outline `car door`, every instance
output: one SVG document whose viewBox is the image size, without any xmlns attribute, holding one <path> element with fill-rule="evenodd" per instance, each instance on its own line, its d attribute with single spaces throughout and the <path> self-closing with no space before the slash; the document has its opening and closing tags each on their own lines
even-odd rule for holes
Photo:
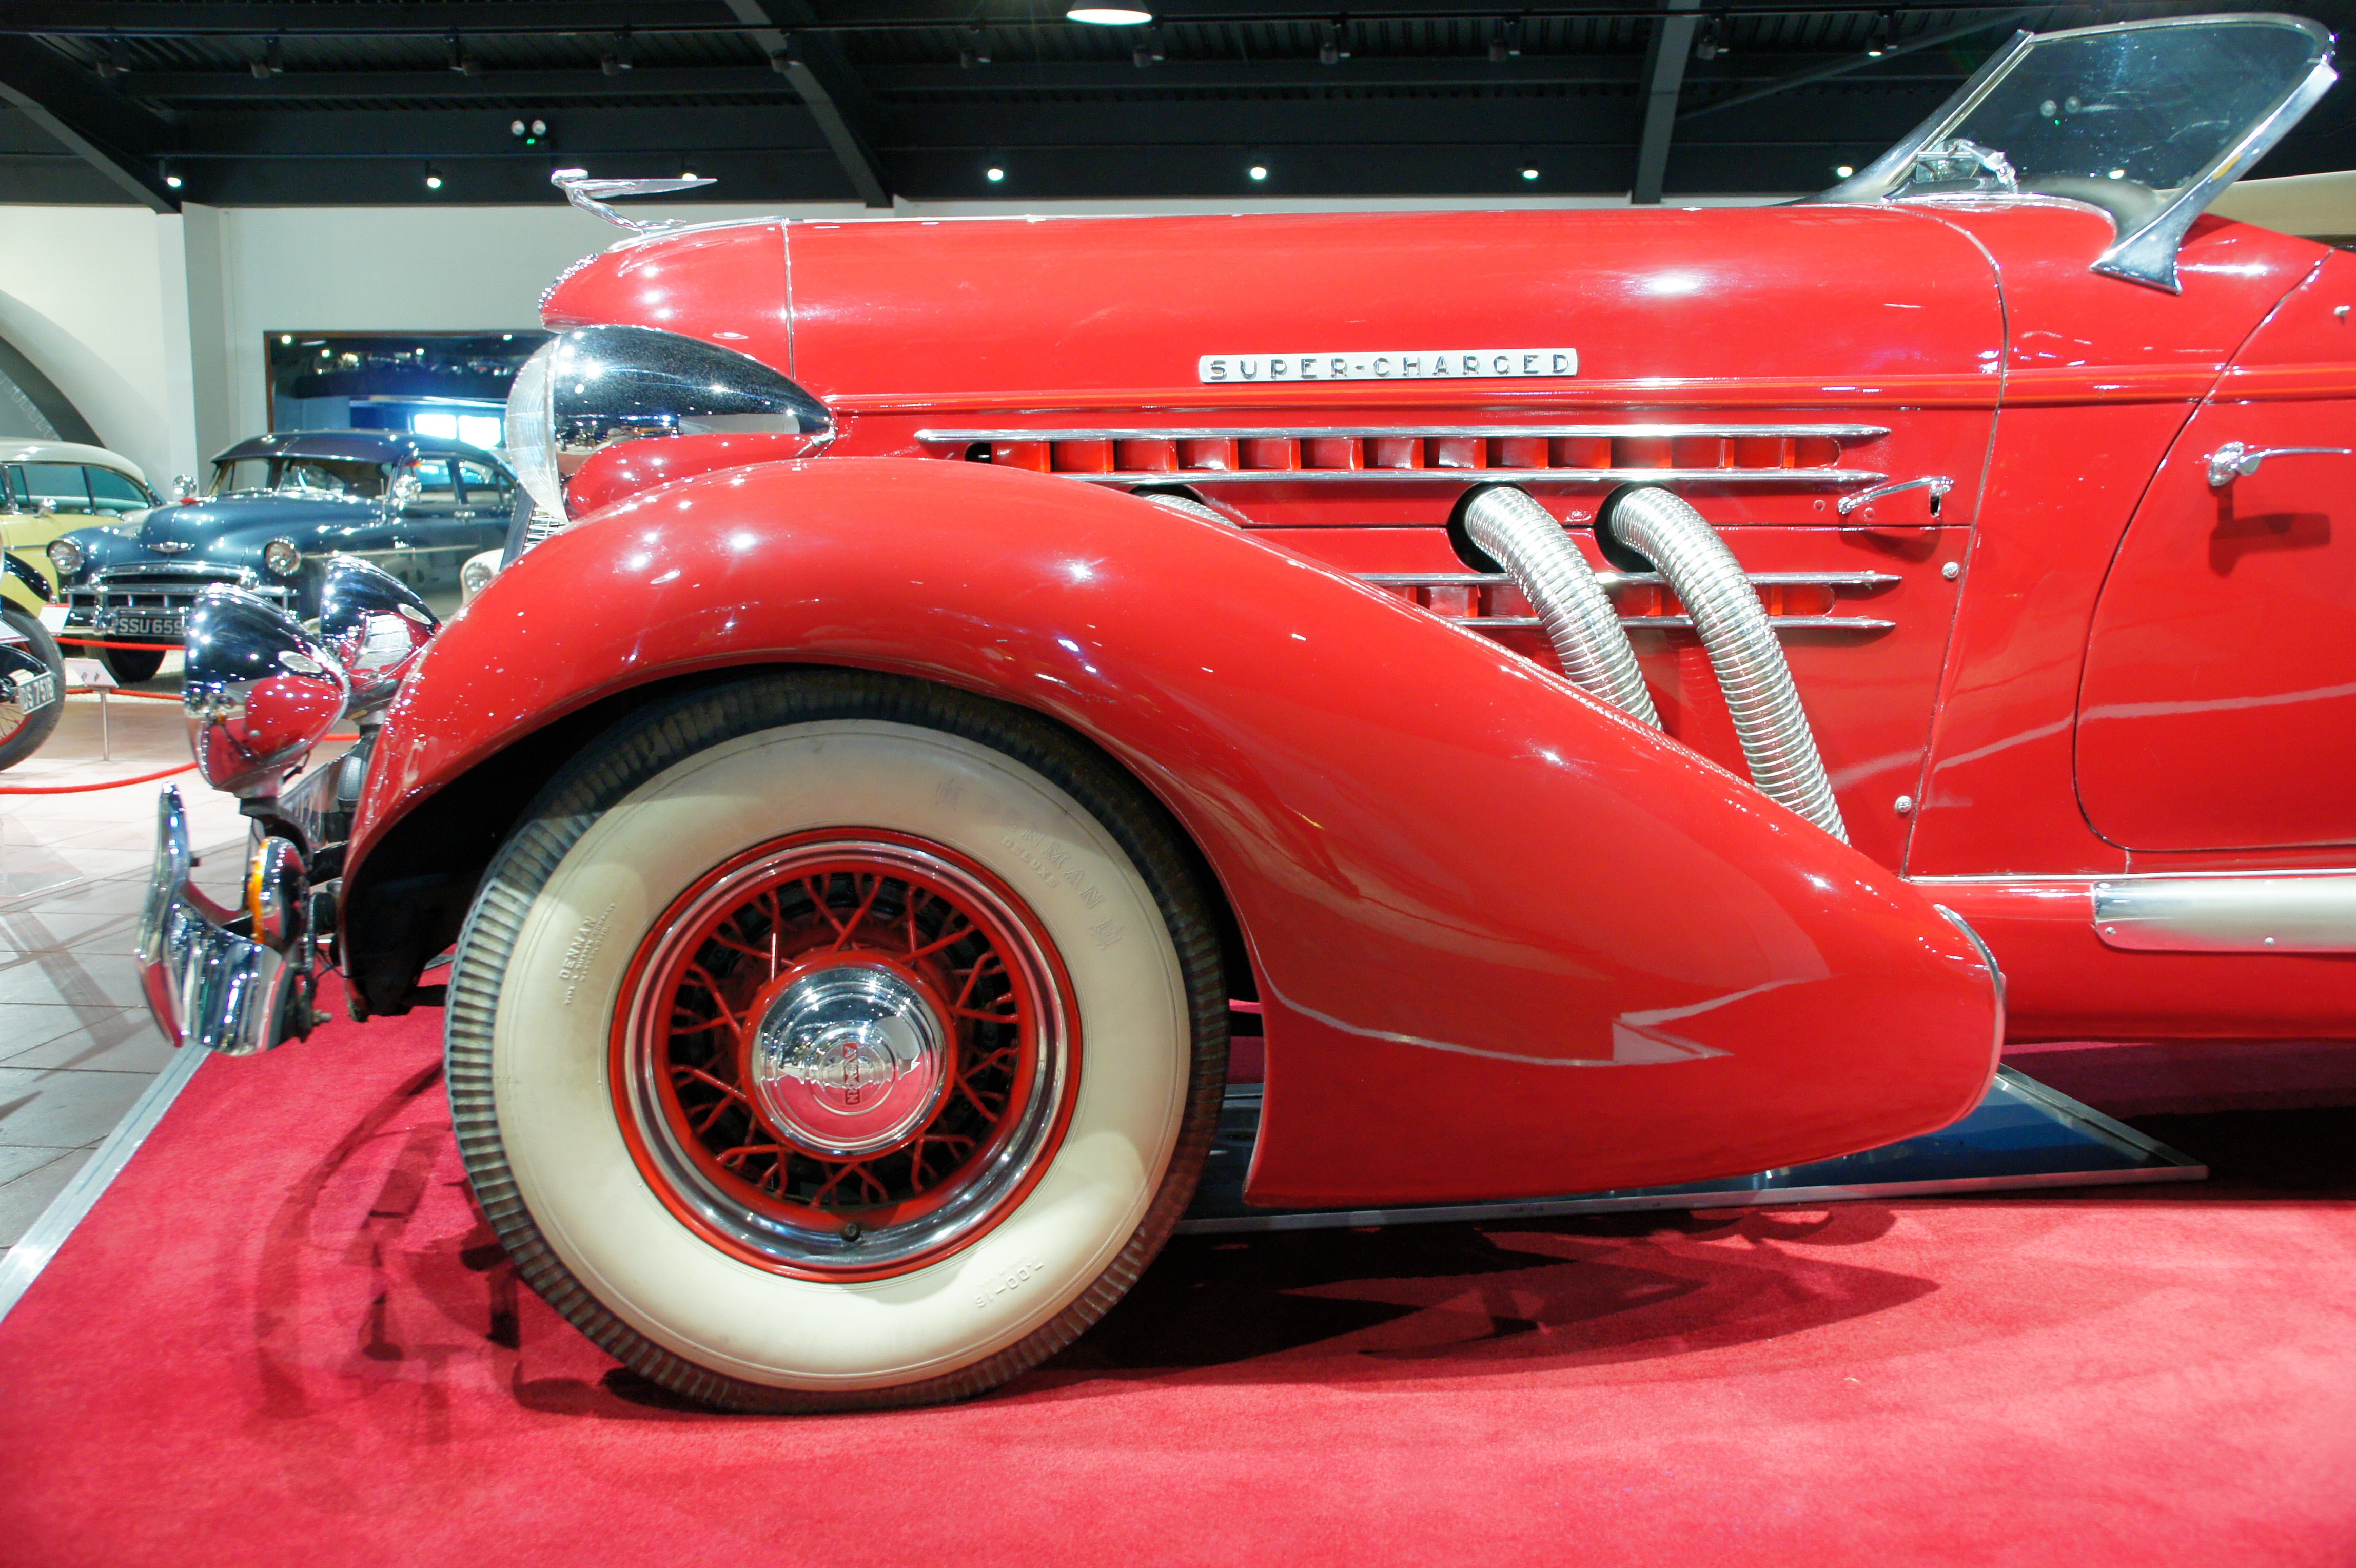
<svg viewBox="0 0 2356 1568">
<path fill-rule="evenodd" d="M 468 553 L 464 531 L 469 520 L 458 515 L 464 509 L 450 457 L 443 455 L 423 454 L 400 471 L 402 478 L 414 480 L 414 488 L 397 483 L 397 490 L 410 490 L 393 521 L 394 552 L 380 564 L 423 596 L 438 615 L 455 610 L 459 599 L 459 570 Z"/>
<path fill-rule="evenodd" d="M 2340 784 L 2356 768 L 2356 398 L 2345 389 L 2345 363 L 2356 358 L 2356 260 L 2336 252 L 2276 309 L 2179 434 L 2133 518 L 2102 591 L 2091 632 L 2076 728 L 2076 771 L 2081 802 L 2094 830 L 2132 852 L 2248 851 L 2356 843 L 2356 797 Z"/>
<path fill-rule="evenodd" d="M 464 525 L 466 553 L 460 556 L 460 564 L 474 554 L 501 545 L 506 538 L 514 500 L 512 481 L 503 469 L 486 460 L 461 458 L 455 464 L 461 489 L 461 509 L 457 515 Z"/>
</svg>

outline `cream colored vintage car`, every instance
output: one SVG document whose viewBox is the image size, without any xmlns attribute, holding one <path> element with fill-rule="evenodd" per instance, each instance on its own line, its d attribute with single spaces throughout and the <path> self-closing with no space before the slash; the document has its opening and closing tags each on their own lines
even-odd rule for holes
<svg viewBox="0 0 2356 1568">
<path fill-rule="evenodd" d="M 0 540 L 10 565 L 0 571 L 0 596 L 9 607 L 37 617 L 56 588 L 56 574 L 45 552 L 49 542 L 72 530 L 102 525 L 162 504 L 136 463 L 105 449 L 80 444 L 41 440 L 0 440 Z"/>
</svg>

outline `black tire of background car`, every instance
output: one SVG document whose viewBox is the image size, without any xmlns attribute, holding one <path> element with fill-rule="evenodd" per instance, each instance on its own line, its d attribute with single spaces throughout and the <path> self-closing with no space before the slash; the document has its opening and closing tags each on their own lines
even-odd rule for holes
<svg viewBox="0 0 2356 1568">
<path fill-rule="evenodd" d="M 546 787 L 491 863 L 461 932 L 447 995 L 445 1074 L 456 1133 L 477 1199 L 526 1283 L 604 1350 L 648 1380 L 695 1402 L 732 1410 L 787 1414 L 942 1403 L 984 1392 L 1028 1370 L 1076 1339 L 1124 1295 L 1163 1246 L 1197 1188 L 1221 1108 L 1226 1074 L 1227 1010 L 1219 942 L 1194 864 L 1167 812 L 1131 778 L 1067 733 L 1026 711 L 916 680 L 852 671 L 772 672 L 648 707 L 587 745 Z M 1107 1270 L 1059 1315 L 1007 1348 L 954 1372 L 901 1387 L 830 1393 L 782 1389 L 728 1377 L 689 1361 L 643 1336 L 606 1308 L 558 1257 L 525 1206 L 506 1156 L 492 1096 L 492 1036 L 498 995 L 526 913 L 566 854 L 614 805 L 677 763 L 735 738 L 791 725 L 841 719 L 876 720 L 942 731 L 993 748 L 1044 776 L 1093 815 L 1126 853 L 1151 891 L 1185 977 L 1193 1041 L 1187 1102 L 1168 1168 L 1138 1228 Z"/>
<path fill-rule="evenodd" d="M 14 766 L 39 749 L 55 728 L 61 710 L 65 682 L 61 651 L 49 632 L 37 618 L 10 607 L 0 611 L 9 627 L 27 637 L 36 654 L 48 665 L 59 699 L 35 712 L 11 734 L 0 740 L 0 771 Z"/>
<path fill-rule="evenodd" d="M 160 651 L 107 648 L 102 647 L 99 651 L 100 659 L 118 682 L 126 685 L 140 683 L 153 678 L 161 667 L 166 655 Z"/>
</svg>

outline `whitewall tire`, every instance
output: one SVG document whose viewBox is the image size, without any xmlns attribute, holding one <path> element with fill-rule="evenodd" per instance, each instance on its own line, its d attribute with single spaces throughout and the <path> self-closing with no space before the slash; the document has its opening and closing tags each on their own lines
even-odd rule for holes
<svg viewBox="0 0 2356 1568">
<path fill-rule="evenodd" d="M 932 1402 L 978 1392 L 1037 1364 L 1104 1314 L 1162 1247 L 1198 1181 L 1224 1087 L 1226 993 L 1199 865 L 1169 817 L 1134 780 L 1071 734 L 1028 712 L 914 681 L 849 671 L 792 670 L 707 687 L 638 712 L 588 747 L 552 781 L 491 864 L 461 937 L 449 994 L 447 1064 L 457 1133 L 479 1201 L 529 1283 L 600 1345 L 653 1381 L 693 1398 L 737 1409 L 823 1410 Z"/>
</svg>

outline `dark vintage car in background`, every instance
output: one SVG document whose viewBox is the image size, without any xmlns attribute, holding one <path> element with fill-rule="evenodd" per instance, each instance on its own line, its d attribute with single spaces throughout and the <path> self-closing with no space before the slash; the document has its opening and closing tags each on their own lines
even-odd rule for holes
<svg viewBox="0 0 2356 1568">
<path fill-rule="evenodd" d="M 48 547 L 66 610 L 60 635 L 167 646 L 181 641 L 187 611 L 203 587 L 220 583 L 249 589 L 304 619 L 316 618 L 325 560 L 337 553 L 367 560 L 408 585 L 439 611 L 455 608 L 464 562 L 504 539 L 515 491 L 512 475 L 501 462 L 478 447 L 452 439 L 393 432 L 347 430 L 284 433 L 251 438 L 219 454 L 204 498 L 124 514 L 112 524 L 68 532 Z M 120 681 L 153 676 L 165 655 L 152 649 L 107 648 L 101 653 Z"/>
</svg>

